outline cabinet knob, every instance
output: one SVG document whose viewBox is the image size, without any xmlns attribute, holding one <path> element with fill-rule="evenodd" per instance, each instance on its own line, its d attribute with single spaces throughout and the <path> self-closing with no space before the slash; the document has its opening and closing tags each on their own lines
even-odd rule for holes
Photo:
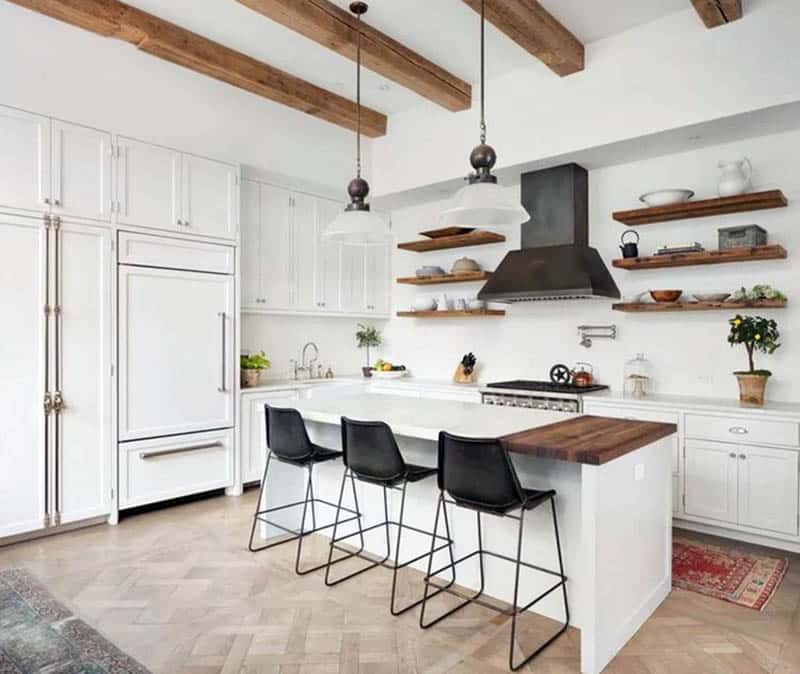
<svg viewBox="0 0 800 674">
<path fill-rule="evenodd" d="M 49 198 L 45 197 L 43 200 L 44 204 L 49 205 L 51 202 Z"/>
<path fill-rule="evenodd" d="M 55 206 L 61 206 L 61 203 L 59 199 L 55 199 L 53 203 L 54 203 Z"/>
<path fill-rule="evenodd" d="M 748 429 L 744 427 L 740 426 L 734 426 L 729 428 L 729 432 L 734 434 L 743 435 L 748 434 Z"/>
<path fill-rule="evenodd" d="M 739 454 L 739 458 L 740 460 L 744 460 L 748 457 L 744 454 Z"/>
<path fill-rule="evenodd" d="M 736 454 L 735 452 L 731 452 L 729 455 L 731 459 L 732 458 L 735 459 L 737 455 Z"/>
</svg>

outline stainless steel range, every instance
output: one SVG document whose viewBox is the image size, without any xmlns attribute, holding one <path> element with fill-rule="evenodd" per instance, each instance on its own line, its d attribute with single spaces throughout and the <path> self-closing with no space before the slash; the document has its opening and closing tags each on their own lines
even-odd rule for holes
<svg viewBox="0 0 800 674">
<path fill-rule="evenodd" d="M 583 411 L 583 395 L 608 389 L 606 385 L 577 386 L 572 384 L 525 380 L 516 380 L 486 384 L 481 390 L 482 404 L 579 413 Z"/>
</svg>

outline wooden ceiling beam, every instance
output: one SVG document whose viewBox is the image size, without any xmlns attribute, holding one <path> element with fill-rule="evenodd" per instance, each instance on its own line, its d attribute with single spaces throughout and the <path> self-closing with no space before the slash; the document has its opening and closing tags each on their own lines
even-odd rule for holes
<svg viewBox="0 0 800 674">
<path fill-rule="evenodd" d="M 274 101 L 354 131 L 357 124 L 357 105 L 350 100 L 150 14 L 116 0 L 10 0 L 16 4 L 104 36 L 120 39 L 135 45 L 140 50 Z M 388 120 L 384 114 L 362 106 L 361 115 L 362 132 L 369 137 L 385 136 Z"/>
<path fill-rule="evenodd" d="M 558 75 L 563 77 L 583 70 L 585 61 L 584 45 L 536 0 L 485 0 L 485 18 L 524 49 L 539 59 Z M 481 10 L 481 0 L 462 0 L 479 14 Z"/>
<path fill-rule="evenodd" d="M 363 22 L 359 23 L 353 15 L 328 0 L 237 0 L 243 5 L 351 60 L 356 60 L 357 42 L 360 30 L 362 39 L 362 62 L 365 67 L 452 111 L 459 111 L 471 108 L 472 94 L 471 85 L 385 34 Z"/>
<path fill-rule="evenodd" d="M 743 14 L 742 4 L 741 0 L 692 0 L 692 4 L 705 25 L 709 29 L 724 25 L 731 22 L 742 18 Z"/>
</svg>

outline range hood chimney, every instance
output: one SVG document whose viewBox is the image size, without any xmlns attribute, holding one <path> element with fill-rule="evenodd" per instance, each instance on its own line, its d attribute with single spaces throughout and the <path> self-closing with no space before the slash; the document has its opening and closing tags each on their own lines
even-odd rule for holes
<svg viewBox="0 0 800 674">
<path fill-rule="evenodd" d="M 482 300 L 507 303 L 529 301 L 598 298 L 620 298 L 620 293 L 599 253 L 588 245 L 588 173 L 582 166 L 573 163 L 548 169 L 526 173 L 521 176 L 521 201 L 531 215 L 531 220 L 521 226 L 521 250 L 509 252 L 477 295 Z"/>
</svg>

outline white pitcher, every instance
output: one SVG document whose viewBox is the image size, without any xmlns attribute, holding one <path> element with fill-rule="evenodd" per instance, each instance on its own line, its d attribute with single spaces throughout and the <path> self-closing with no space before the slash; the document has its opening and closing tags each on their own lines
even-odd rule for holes
<svg viewBox="0 0 800 674">
<path fill-rule="evenodd" d="M 743 194 L 749 192 L 751 188 L 752 166 L 748 158 L 731 161 L 720 161 L 718 165 L 721 171 L 721 173 L 718 184 L 718 193 L 720 197 L 728 197 Z"/>
</svg>

